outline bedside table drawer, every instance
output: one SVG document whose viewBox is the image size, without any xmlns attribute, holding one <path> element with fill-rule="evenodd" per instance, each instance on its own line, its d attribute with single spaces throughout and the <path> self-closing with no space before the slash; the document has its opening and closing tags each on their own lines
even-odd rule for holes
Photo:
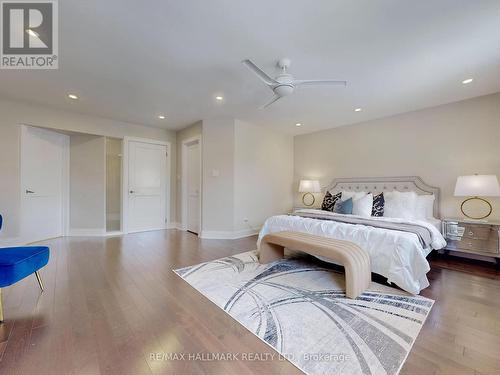
<svg viewBox="0 0 500 375">
<path fill-rule="evenodd" d="M 494 227 L 490 225 L 477 225 L 466 224 L 464 227 L 464 231 L 463 238 L 482 240 L 486 241 L 495 236 L 497 236 L 497 233 Z"/>
<path fill-rule="evenodd" d="M 460 240 L 447 240 L 447 249 L 461 251 L 459 250 L 464 250 L 474 252 L 486 253 L 499 254 L 499 248 L 498 239 L 492 238 L 489 240 L 483 240 L 471 238 L 464 237 Z"/>
</svg>

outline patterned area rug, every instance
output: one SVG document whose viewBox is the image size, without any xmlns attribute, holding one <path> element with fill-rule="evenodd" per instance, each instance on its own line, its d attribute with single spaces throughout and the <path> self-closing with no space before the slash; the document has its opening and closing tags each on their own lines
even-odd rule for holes
<svg viewBox="0 0 500 375">
<path fill-rule="evenodd" d="M 307 374 L 398 374 L 434 302 L 427 298 L 409 295 L 399 290 L 375 283 L 371 284 L 370 289 L 354 300 L 345 298 L 343 274 L 333 269 L 327 264 L 313 258 L 291 258 L 264 265 L 258 264 L 257 253 L 253 251 L 176 270 L 177 274 L 248 329 Z"/>
</svg>

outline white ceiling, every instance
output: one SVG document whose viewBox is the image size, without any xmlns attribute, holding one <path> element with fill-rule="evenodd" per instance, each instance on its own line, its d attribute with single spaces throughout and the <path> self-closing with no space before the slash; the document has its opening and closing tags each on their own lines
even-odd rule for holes
<svg viewBox="0 0 500 375">
<path fill-rule="evenodd" d="M 426 1 L 404 0 L 346 0 L 342 1 L 262 0 L 243 1 L 227 0 L 99 0 L 60 1 L 60 69 L 56 71 L 0 71 L 0 95 L 90 114 L 170 129 L 178 129 L 204 118 L 218 116 L 229 116 L 297 134 L 381 117 L 500 91 L 500 0 L 440 0 Z M 298 79 L 346 79 L 349 87 L 300 88 L 293 95 L 264 110 L 257 109 L 273 95 L 240 61 L 248 57 L 272 75 L 277 73 L 274 65 L 279 56 L 292 58 L 291 73 Z M 67 92 L 76 92 L 82 99 L 75 102 L 66 98 Z M 469 77 L 475 78 L 472 84 L 464 86 L 460 81 Z M 224 103 L 217 103 L 213 97 L 219 93 L 225 97 Z M 155 118 L 161 113 L 168 115 L 164 122 Z M 355 107 L 363 107 L 363 112 L 353 112 Z M 301 128 L 294 127 L 296 122 L 305 123 Z"/>
</svg>

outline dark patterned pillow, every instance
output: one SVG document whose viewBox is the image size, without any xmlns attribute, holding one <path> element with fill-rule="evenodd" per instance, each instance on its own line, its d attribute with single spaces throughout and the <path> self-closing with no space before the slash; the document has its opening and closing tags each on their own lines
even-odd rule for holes
<svg viewBox="0 0 500 375">
<path fill-rule="evenodd" d="M 325 195 L 323 200 L 321 209 L 327 211 L 333 212 L 335 204 L 341 197 L 342 193 L 340 192 L 334 195 L 333 195 L 329 192 L 328 191 Z"/>
<path fill-rule="evenodd" d="M 383 193 L 379 193 L 381 194 L 376 195 L 373 197 L 372 216 L 377 217 L 381 217 L 384 215 L 384 211 L 385 201 Z"/>
</svg>

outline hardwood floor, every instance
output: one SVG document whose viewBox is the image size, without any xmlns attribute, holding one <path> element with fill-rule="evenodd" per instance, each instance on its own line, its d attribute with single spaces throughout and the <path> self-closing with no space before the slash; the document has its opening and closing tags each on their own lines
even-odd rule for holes
<svg viewBox="0 0 500 375">
<path fill-rule="evenodd" d="M 51 247 L 51 259 L 48 266 L 42 270 L 46 291 L 40 296 L 35 275 L 3 290 L 6 321 L 0 327 L 0 374 L 263 374 L 291 374 L 300 373 L 291 363 L 278 359 L 262 361 L 218 361 L 154 360 L 151 353 L 206 353 L 210 352 L 235 353 L 270 353 L 276 355 L 274 351 L 200 294 L 170 270 L 254 249 L 256 237 L 232 241 L 200 240 L 193 234 L 173 230 L 150 232 L 107 238 L 62 238 L 45 242 Z M 457 259 L 433 256 L 429 278 L 432 285 L 421 294 L 437 300 L 400 374 L 500 374 L 500 273 L 487 265 L 466 263 Z"/>
</svg>

